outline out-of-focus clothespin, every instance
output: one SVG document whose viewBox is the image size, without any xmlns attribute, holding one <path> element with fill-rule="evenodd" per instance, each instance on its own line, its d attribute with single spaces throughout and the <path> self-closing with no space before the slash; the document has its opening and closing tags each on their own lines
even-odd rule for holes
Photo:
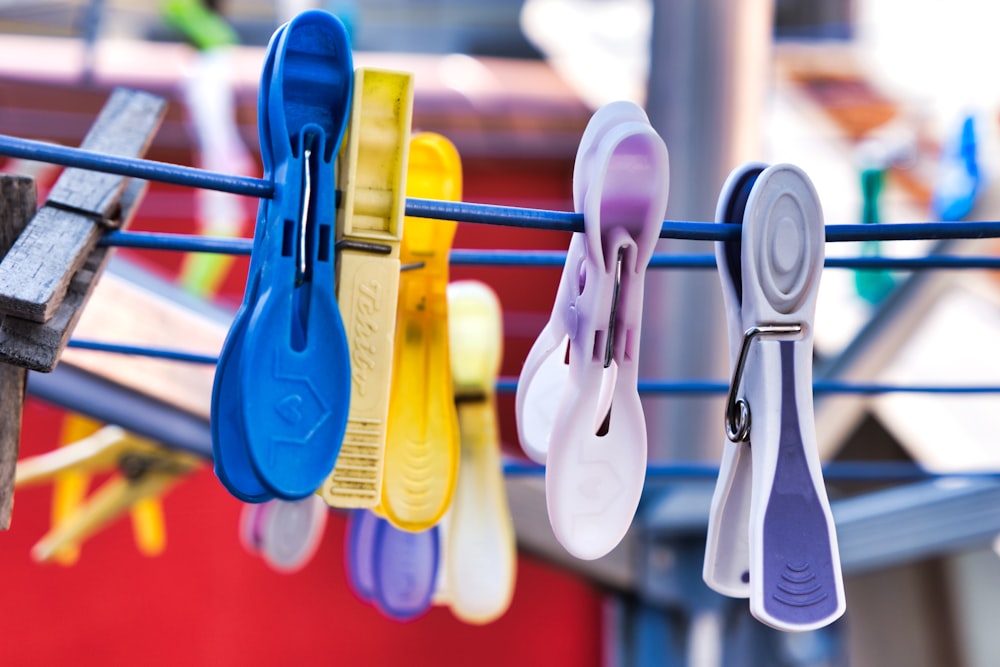
<svg viewBox="0 0 1000 667">
<path fill-rule="evenodd" d="M 348 117 L 353 74 L 352 53 L 343 24 L 327 11 L 305 11 L 274 33 L 263 70 L 260 94 L 260 140 L 266 173 L 275 185 L 274 199 L 261 201 L 245 297 L 225 342 L 216 371 L 212 409 L 213 450 L 217 476 L 233 495 L 248 502 L 260 502 L 276 497 L 295 501 L 317 491 L 334 466 L 346 425 L 350 392 L 350 366 L 346 336 L 335 298 L 335 163 Z"/>
<path fill-rule="evenodd" d="M 369 510 L 353 510 L 349 518 L 346 545 L 346 560 L 349 582 L 356 595 L 363 601 L 371 603 L 386 616 L 396 621 L 409 621 L 422 615 L 432 607 L 437 579 L 441 547 L 438 524 L 421 531 L 401 530 Z"/>
<path fill-rule="evenodd" d="M 742 224 L 742 239 L 715 244 L 727 313 L 732 376 L 725 418 L 727 438 L 709 518 L 703 578 L 712 589 L 732 597 L 749 597 L 751 613 L 764 623 L 782 630 L 806 631 L 829 624 L 844 612 L 845 604 L 836 533 L 823 481 L 816 441 L 812 396 L 813 328 L 818 287 L 824 260 L 824 224 L 817 194 L 807 176 L 792 165 L 747 164 L 731 173 L 720 198 L 716 219 L 722 224 Z"/>
<path fill-rule="evenodd" d="M 581 139 L 574 168 L 574 199 L 576 212 L 583 212 L 585 231 L 573 235 L 550 320 L 542 330 L 524 362 L 516 393 L 516 413 L 521 446 L 530 457 L 546 466 L 546 498 L 550 521 L 557 539 L 574 557 L 591 560 L 605 555 L 620 542 L 632 522 L 644 485 L 647 457 L 645 420 L 638 393 L 638 362 L 645 273 L 658 238 L 666 208 L 668 189 L 668 153 L 662 139 L 653 130 L 644 111 L 630 102 L 614 102 L 595 112 Z"/>
<path fill-rule="evenodd" d="M 457 222 L 407 217 L 399 256 L 403 266 L 397 311 L 396 335 L 382 495 L 379 509 L 393 525 L 404 530 L 421 531 L 432 527 L 447 510 L 454 490 L 459 458 L 459 434 L 449 358 L 447 288 L 449 254 Z M 455 201 L 461 198 L 462 176 L 459 153 L 446 138 L 432 133 L 419 133 L 411 141 L 406 188 L 407 196 Z"/>
<path fill-rule="evenodd" d="M 499 300 L 491 288 L 477 281 L 461 281 L 448 284 L 449 332 L 452 373 L 461 439 L 461 454 L 457 485 L 443 534 L 444 554 L 443 595 L 452 611 L 462 621 L 479 624 L 488 623 L 503 615 L 512 600 L 516 573 L 516 545 L 513 523 L 507 499 L 501 459 L 495 390 L 502 357 L 503 325 Z"/>
<path fill-rule="evenodd" d="M 241 543 L 248 552 L 259 556 L 275 571 L 288 574 L 301 570 L 312 560 L 320 545 L 330 510 L 318 495 L 311 495 L 296 501 L 287 501 L 276 499 L 260 504 L 245 504 L 242 509 L 240 523 L 240 533 Z"/>
<path fill-rule="evenodd" d="M 182 478 L 196 469 L 201 460 L 192 454 L 171 450 L 129 433 L 117 426 L 105 426 L 88 437 L 50 452 L 19 461 L 16 482 L 19 487 L 45 482 L 69 470 L 85 473 L 117 471 L 113 476 L 74 509 L 66 514 L 32 549 L 32 558 L 41 561 L 47 561 L 66 546 L 79 544 L 125 512 L 135 508 L 137 503 L 162 496 Z M 162 536 L 147 535 L 139 537 L 144 545 L 162 543 Z"/>
<path fill-rule="evenodd" d="M 351 397 L 346 432 L 335 467 L 321 489 L 322 498 L 332 507 L 373 508 L 380 502 L 392 373 L 400 273 L 399 247 L 403 231 L 406 169 L 409 150 L 413 97 L 413 79 L 409 73 L 360 68 L 356 71 L 350 123 L 338 173 L 342 199 L 338 214 L 337 237 L 337 293 L 351 354 Z"/>
</svg>

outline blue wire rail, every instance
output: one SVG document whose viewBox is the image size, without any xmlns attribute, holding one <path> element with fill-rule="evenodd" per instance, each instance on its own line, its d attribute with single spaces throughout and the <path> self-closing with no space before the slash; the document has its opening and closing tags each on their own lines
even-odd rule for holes
<svg viewBox="0 0 1000 667">
<path fill-rule="evenodd" d="M 32 160 L 253 197 L 273 198 L 274 186 L 269 181 L 136 158 L 126 158 L 13 137 L 0 134 L 0 155 Z M 582 214 L 538 209 L 408 198 L 404 209 L 407 216 L 563 232 L 583 232 Z M 1000 238 L 999 221 L 826 225 L 827 242 L 879 240 L 894 241 Z M 250 255 L 252 239 L 209 237 L 164 233 L 112 231 L 100 241 L 105 246 L 155 250 Z M 935 255 L 918 257 L 827 257 L 826 268 L 914 271 L 928 269 L 960 270 L 973 269 L 1000 270 L 1000 258 Z M 453 266 L 489 266 L 558 268 L 564 265 L 566 252 L 519 250 L 455 250 L 450 253 Z M 813 384 L 815 393 L 870 395 L 890 393 L 963 394 L 1000 393 L 1000 386 L 899 385 L 818 381 Z M 829 479 L 848 481 L 878 480 L 913 481 L 942 476 L 909 463 L 832 463 L 823 471 Z M 141 356 L 197 364 L 217 364 L 217 356 L 170 349 L 73 339 L 68 346 L 79 349 Z M 664 220 L 660 237 L 711 242 L 738 238 L 739 226 L 704 222 Z M 728 391 L 728 382 L 697 380 L 639 380 L 640 393 L 660 395 L 723 395 Z M 695 464 L 649 465 L 650 479 L 715 478 L 718 466 Z M 714 255 L 657 255 L 652 258 L 651 269 L 717 269 Z M 506 474 L 537 474 L 543 469 L 527 462 L 506 461 Z M 502 393 L 514 393 L 517 378 L 501 378 L 496 389 Z M 1000 476 L 1000 472 L 974 472 L 970 476 Z"/>
</svg>

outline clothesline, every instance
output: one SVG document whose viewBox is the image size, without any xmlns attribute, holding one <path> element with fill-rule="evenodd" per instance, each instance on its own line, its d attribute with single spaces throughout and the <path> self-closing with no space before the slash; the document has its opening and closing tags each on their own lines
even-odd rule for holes
<svg viewBox="0 0 1000 667">
<path fill-rule="evenodd" d="M 209 189 L 249 196 L 267 198 L 273 197 L 273 184 L 262 179 L 218 173 L 190 167 L 142 159 L 121 157 L 4 135 L 0 135 L 0 154 L 23 159 L 36 160 L 173 184 Z M 405 210 L 407 216 L 569 232 L 583 232 L 583 214 L 528 208 L 407 198 Z M 975 222 L 935 222 L 826 225 L 826 241 L 833 242 L 876 240 L 935 240 L 969 238 L 1000 238 L 1000 221 Z M 688 240 L 714 241 L 736 239 L 739 233 L 739 225 L 722 225 L 712 222 L 682 221 L 664 221 L 660 237 Z"/>
</svg>

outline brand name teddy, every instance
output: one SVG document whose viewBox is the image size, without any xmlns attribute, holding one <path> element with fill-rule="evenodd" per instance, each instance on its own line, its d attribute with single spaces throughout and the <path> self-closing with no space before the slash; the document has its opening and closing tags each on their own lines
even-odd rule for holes
<svg viewBox="0 0 1000 667">
<path fill-rule="evenodd" d="M 379 329 L 377 316 L 382 306 L 382 285 L 374 279 L 359 284 L 352 330 L 354 344 L 351 358 L 352 364 L 352 380 L 359 395 L 364 397 L 370 372 L 375 368 L 378 351 L 377 340 Z"/>
</svg>

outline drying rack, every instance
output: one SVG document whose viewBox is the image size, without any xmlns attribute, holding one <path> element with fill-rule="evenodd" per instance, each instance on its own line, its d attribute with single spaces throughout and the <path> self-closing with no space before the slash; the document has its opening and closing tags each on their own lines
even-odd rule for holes
<svg viewBox="0 0 1000 667">
<path fill-rule="evenodd" d="M 589 564 L 569 559 L 551 539 L 523 529 L 517 517 L 539 499 L 539 467 L 510 459 L 505 465 L 515 523 L 521 543 L 624 594 L 613 616 L 614 633 L 629 638 L 624 664 L 675 664 L 664 656 L 665 636 L 676 634 L 678 618 L 670 609 L 684 609 L 688 623 L 704 610 L 716 610 L 727 601 L 699 590 L 701 561 L 710 497 L 717 467 L 698 463 L 649 464 L 648 483 L 635 524 L 623 544 L 604 560 Z M 910 462 L 829 463 L 824 470 L 827 481 L 892 483 L 891 487 L 832 501 L 845 573 L 860 572 L 984 543 L 1000 532 L 1000 470 L 937 474 Z M 78 369 L 61 364 L 50 374 L 33 374 L 27 388 L 37 397 L 154 439 L 166 445 L 211 459 L 211 433 L 206 419 Z M 113 156 L 0 135 L 0 155 L 173 184 L 263 198 L 272 196 L 272 184 L 260 179 L 221 174 L 173 164 Z M 844 381 L 834 371 L 880 333 L 918 286 L 913 279 L 899 286 L 839 358 L 828 363 L 830 373 L 817 372 L 815 393 L 871 396 L 889 393 L 958 394 L 1000 394 L 1000 385 L 918 385 Z M 576 213 L 411 198 L 406 201 L 406 216 L 565 232 L 583 232 L 582 215 Z M 827 225 L 826 242 L 975 239 L 1000 238 L 1000 221 Z M 169 251 L 250 255 L 252 240 L 144 232 L 112 231 L 102 237 L 103 246 Z M 935 253 L 913 258 L 873 257 L 826 258 L 827 269 L 878 269 L 918 273 L 933 270 L 1000 269 L 1000 258 Z M 550 251 L 455 250 L 450 254 L 453 266 L 562 267 L 566 253 Z M 106 340 L 72 339 L 68 346 L 117 354 L 131 354 L 211 366 L 216 357 L 184 350 L 121 344 Z M 728 382 L 710 378 L 679 380 L 648 378 L 639 381 L 642 394 L 713 396 L 726 394 Z M 660 238 L 713 242 L 737 236 L 737 226 L 694 221 L 664 221 Z M 703 255 L 654 255 L 649 267 L 654 270 L 716 270 L 715 260 L 709 249 Z M 754 626 L 746 645 L 766 650 L 772 630 Z M 203 317 L 224 323 L 228 314 L 205 304 L 195 306 Z M 498 392 L 513 393 L 517 379 L 508 377 L 499 381 Z M 818 633 L 834 644 L 839 630 L 837 624 Z M 937 484 L 942 477 L 963 479 L 960 485 Z"/>
</svg>

